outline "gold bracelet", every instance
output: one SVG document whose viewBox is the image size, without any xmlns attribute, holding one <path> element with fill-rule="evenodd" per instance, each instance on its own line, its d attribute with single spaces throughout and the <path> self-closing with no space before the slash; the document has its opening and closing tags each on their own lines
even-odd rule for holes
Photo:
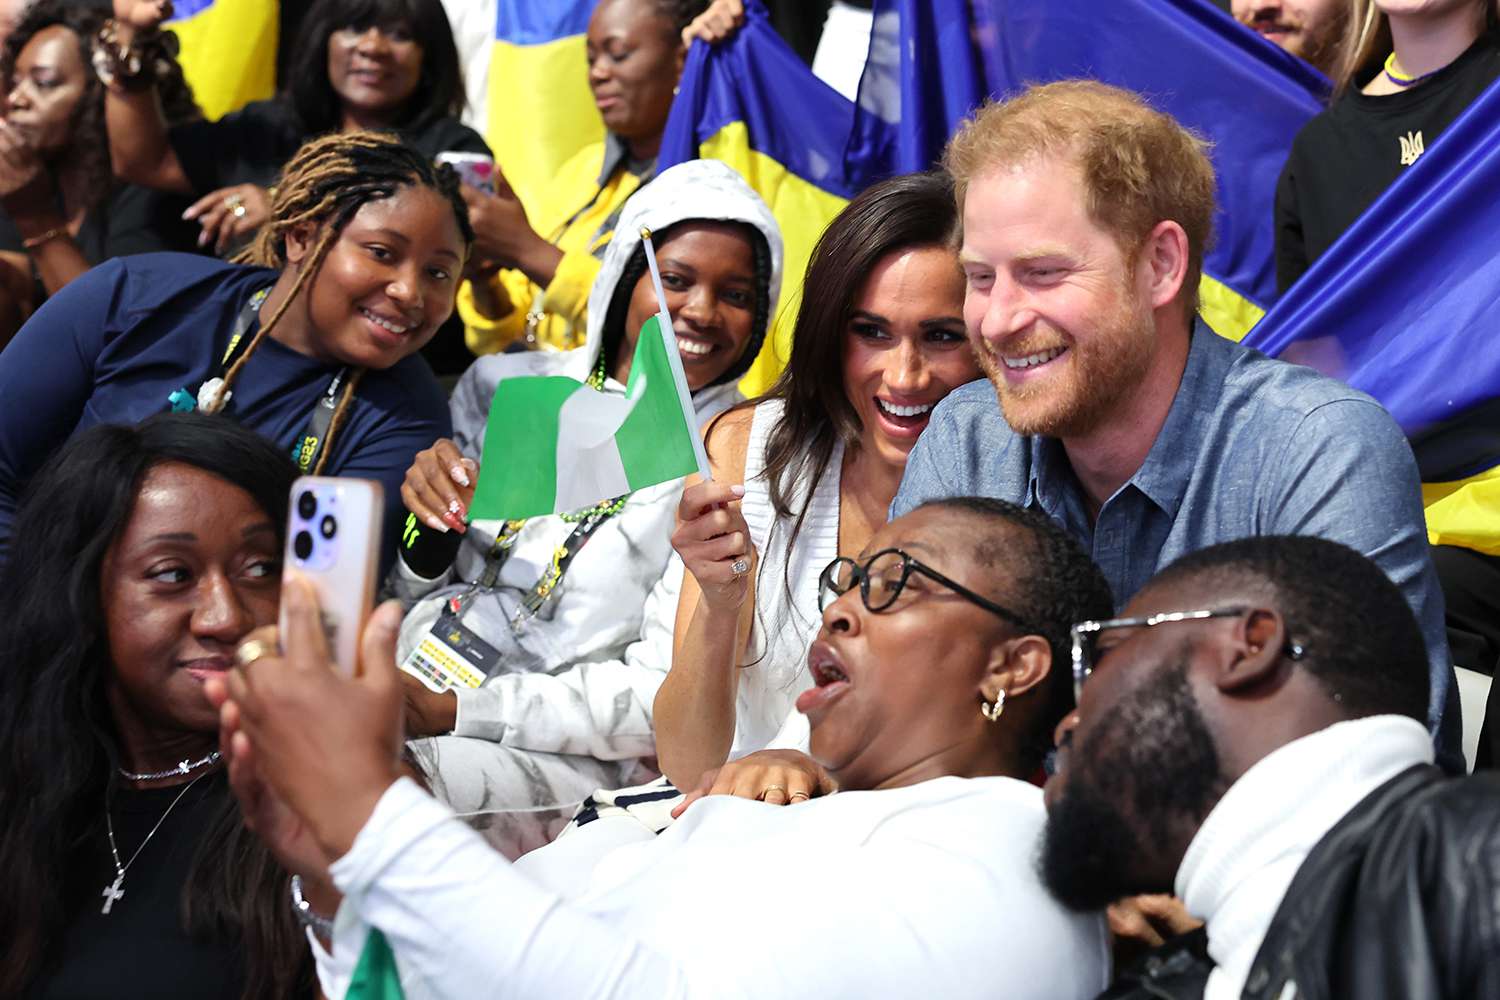
<svg viewBox="0 0 1500 1000">
<path fill-rule="evenodd" d="M 22 244 L 25 249 L 33 250 L 54 239 L 69 235 L 66 226 L 52 228 L 34 237 L 23 239 Z"/>
</svg>

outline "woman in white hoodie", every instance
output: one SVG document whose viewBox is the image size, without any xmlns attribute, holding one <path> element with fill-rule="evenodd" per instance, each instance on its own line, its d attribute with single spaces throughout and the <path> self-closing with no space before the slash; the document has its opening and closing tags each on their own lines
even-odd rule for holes
<svg viewBox="0 0 1500 1000">
<path fill-rule="evenodd" d="M 493 355 L 477 360 L 459 382 L 451 401 L 455 435 L 418 454 L 401 492 L 411 515 L 390 587 L 408 608 L 398 649 L 406 674 L 409 735 L 438 737 L 414 746 L 437 791 L 458 810 L 492 814 L 491 836 L 508 854 L 536 845 L 591 789 L 627 784 L 639 758 L 653 753 L 650 708 L 671 656 L 670 615 L 647 615 L 648 604 L 674 607 L 681 565 L 664 579 L 681 480 L 614 498 L 586 510 L 517 522 L 464 521 L 477 477 L 490 404 L 499 381 L 521 375 L 562 375 L 622 393 L 641 323 L 657 311 L 639 234 L 643 226 L 652 230 L 669 310 L 700 423 L 742 398 L 734 386 L 759 351 L 779 291 L 782 253 L 780 233 L 766 205 L 732 169 L 716 161 L 692 161 L 667 170 L 629 202 L 590 298 L 587 342 L 575 351 Z M 436 693 L 414 676 L 432 654 L 462 656 L 484 683 Z M 575 554 L 555 561 L 560 547 Z"/>
</svg>

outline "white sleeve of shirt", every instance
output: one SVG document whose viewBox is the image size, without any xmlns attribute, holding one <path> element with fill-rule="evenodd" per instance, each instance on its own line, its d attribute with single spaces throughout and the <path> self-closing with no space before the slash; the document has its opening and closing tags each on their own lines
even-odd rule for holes
<svg viewBox="0 0 1500 1000">
<path fill-rule="evenodd" d="M 655 754 L 653 712 L 655 696 L 671 664 L 673 626 L 684 566 L 674 552 L 663 575 L 645 598 L 639 637 L 626 648 L 619 659 L 577 662 L 555 673 L 517 673 L 494 675 L 479 689 L 455 689 L 458 705 L 454 734 L 493 741 L 522 750 L 590 756 L 602 760 L 622 760 Z M 621 593 L 621 601 L 633 599 L 630 593 Z"/>
<path fill-rule="evenodd" d="M 334 953 L 317 955 L 320 979 L 329 997 L 342 997 L 371 926 L 381 929 L 396 956 L 407 997 L 584 998 L 807 998 L 928 994 L 958 1000 L 1092 997 L 1104 986 L 1103 932 L 1079 934 L 1077 921 L 1046 900 L 1034 878 L 1013 878 L 1010 867 L 1029 865 L 1029 856 L 1010 856 L 1005 829 L 997 830 L 996 858 L 975 859 L 971 848 L 959 850 L 925 838 L 897 829 L 857 847 L 786 868 L 771 880 L 777 891 L 754 894 L 698 892 L 646 941 L 627 925 L 628 897 L 605 900 L 623 919 L 607 921 L 536 886 L 440 805 L 403 778 L 386 792 L 350 851 L 331 868 L 336 885 L 346 894 L 336 922 Z"/>
</svg>

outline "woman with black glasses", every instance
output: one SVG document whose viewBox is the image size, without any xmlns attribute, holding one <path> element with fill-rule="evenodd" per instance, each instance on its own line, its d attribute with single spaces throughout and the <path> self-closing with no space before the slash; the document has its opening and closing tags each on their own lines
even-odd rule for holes
<svg viewBox="0 0 1500 1000">
<path fill-rule="evenodd" d="M 1108 586 L 1085 552 L 1046 517 L 993 499 L 936 501 L 876 530 L 858 557 L 826 571 L 822 625 L 806 657 L 814 682 L 795 700 L 811 724 L 810 752 L 842 791 L 786 809 L 726 795 L 695 801 L 666 833 L 606 854 L 580 872 L 566 837 L 513 865 L 397 771 L 401 704 L 393 653 L 399 615 L 383 608 L 364 635 L 365 676 L 352 682 L 321 668 L 317 614 L 304 587 L 289 585 L 288 658 L 259 657 L 210 691 L 233 727 L 231 781 L 275 853 L 305 878 L 328 875 L 344 894 L 329 951 L 316 954 L 324 991 L 339 996 L 379 926 L 407 997 L 452 997 L 785 998 L 934 996 L 954 1000 L 1094 997 L 1105 985 L 1108 964 L 1102 920 L 1064 910 L 1044 893 L 1032 863 L 1045 818 L 1039 789 L 1027 782 L 1051 731 L 1072 706 L 1067 627 L 1111 609 Z"/>
<path fill-rule="evenodd" d="M 793 709 L 793 700 L 809 679 L 803 653 L 818 625 L 818 574 L 839 552 L 858 552 L 884 522 L 910 452 L 935 405 L 954 388 L 979 377 L 962 320 L 963 282 L 947 239 L 956 219 L 950 181 L 944 174 L 919 174 L 893 178 L 862 193 L 833 221 L 818 243 L 808 269 L 788 367 L 765 398 L 735 407 L 707 427 L 713 481 L 691 483 L 684 493 L 673 543 L 687 570 L 679 600 L 672 665 L 653 706 L 658 756 L 664 775 L 684 791 L 727 761 L 769 748 L 769 752 L 719 774 L 716 789 L 778 803 L 800 800 L 830 788 L 827 778 L 807 756 L 807 724 Z"/>
</svg>

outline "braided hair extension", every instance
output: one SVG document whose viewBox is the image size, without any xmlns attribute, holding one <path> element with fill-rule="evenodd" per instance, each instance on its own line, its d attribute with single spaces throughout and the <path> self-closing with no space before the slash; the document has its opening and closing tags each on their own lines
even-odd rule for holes
<svg viewBox="0 0 1500 1000">
<path fill-rule="evenodd" d="M 435 164 L 392 134 L 372 132 L 335 133 L 305 143 L 284 168 L 272 202 L 269 219 L 251 244 L 233 259 L 238 263 L 283 268 L 287 265 L 286 236 L 294 228 L 314 223 L 322 229 L 290 291 L 256 332 L 245 350 L 224 375 L 223 384 L 204 408 L 210 414 L 222 410 L 236 376 L 318 271 L 346 223 L 368 202 L 392 197 L 399 189 L 415 185 L 431 189 L 448 199 L 467 249 L 475 239 L 456 173 L 449 166 Z M 332 450 L 334 436 L 345 420 L 364 370 L 359 368 L 345 383 L 313 474 L 320 474 Z"/>
</svg>

